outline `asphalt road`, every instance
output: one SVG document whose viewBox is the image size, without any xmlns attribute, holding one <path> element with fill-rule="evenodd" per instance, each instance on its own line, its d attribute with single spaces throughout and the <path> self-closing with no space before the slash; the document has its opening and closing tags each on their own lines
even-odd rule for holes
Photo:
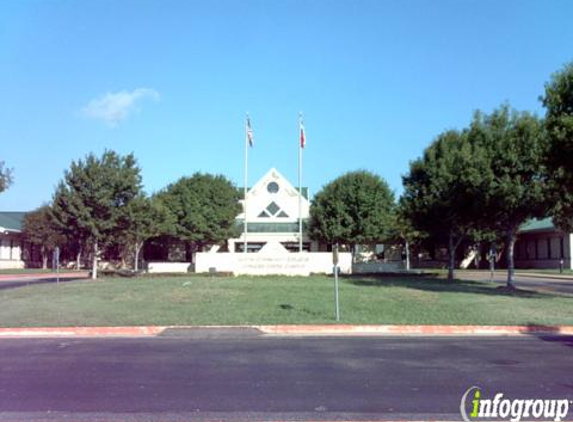
<svg viewBox="0 0 573 422">
<path fill-rule="evenodd" d="M 558 293 L 562 293 L 573 294 L 573 279 L 559 278 L 554 278 L 549 274 L 545 277 L 529 277 L 518 273 L 515 278 L 515 283 L 518 288 L 522 288 L 541 291 L 548 291 Z M 489 271 L 458 271 L 455 276 L 461 279 L 481 281 L 489 281 L 491 276 Z M 507 273 L 501 269 L 494 272 L 494 282 L 505 285 L 507 280 Z"/>
<path fill-rule="evenodd" d="M 87 272 L 77 272 L 61 271 L 58 276 L 54 273 L 28 273 L 6 274 L 0 274 L 0 290 L 17 288 L 37 284 L 42 284 L 75 281 L 89 281 L 88 274 Z"/>
<path fill-rule="evenodd" d="M 131 339 L 0 339 L 0 420 L 105 420 L 109 421 L 234 420 L 370 420 L 408 419 L 460 420 L 459 408 L 461 396 L 471 386 L 481 386 L 483 398 L 499 392 L 514 398 L 573 398 L 573 337 L 469 338 L 291 338 L 263 337 L 247 332 L 240 334 L 188 335 L 184 332 L 176 332 L 164 337 Z"/>
<path fill-rule="evenodd" d="M 31 278 L 19 279 L 8 279 L 0 280 L 0 290 L 11 289 L 23 287 L 30 285 L 41 284 L 52 284 L 56 285 L 58 282 L 62 283 L 66 282 L 89 281 L 91 280 L 84 277 L 78 278 L 74 277 L 60 278 L 54 277 L 46 278 L 48 277 L 36 278 Z"/>
</svg>

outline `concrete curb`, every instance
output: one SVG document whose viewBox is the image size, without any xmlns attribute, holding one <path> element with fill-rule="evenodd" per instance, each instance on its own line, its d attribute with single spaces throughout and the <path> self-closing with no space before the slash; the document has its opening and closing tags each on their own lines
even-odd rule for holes
<svg viewBox="0 0 573 422">
<path fill-rule="evenodd" d="M 0 328 L 0 338 L 69 337 L 150 337 L 159 335 L 168 329 L 185 329 L 189 330 L 198 329 L 208 330 L 242 328 L 251 328 L 259 330 L 262 334 L 277 336 L 513 336 L 536 335 L 573 335 L 573 326 L 542 326 L 538 325 L 524 326 L 499 326 L 439 325 L 340 325 L 261 325 L 239 326 L 146 326 L 124 327 L 37 327 L 15 328 Z"/>
<path fill-rule="evenodd" d="M 396 336 L 409 335 L 432 336 L 504 336 L 546 334 L 559 335 L 573 335 L 573 326 L 483 326 L 461 325 L 279 325 L 275 326 L 254 326 L 266 334 L 283 335 L 377 335 Z"/>
<path fill-rule="evenodd" d="M 0 338 L 7 337 L 102 337 L 112 337 L 116 336 L 123 337 L 139 337 L 154 336 L 159 334 L 168 327 L 154 326 L 139 326 L 137 327 L 36 327 L 14 328 L 0 328 Z"/>
</svg>

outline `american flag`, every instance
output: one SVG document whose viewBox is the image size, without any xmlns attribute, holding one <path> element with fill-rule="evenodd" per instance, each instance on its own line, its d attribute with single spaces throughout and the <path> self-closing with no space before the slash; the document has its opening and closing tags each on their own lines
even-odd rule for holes
<svg viewBox="0 0 573 422">
<path fill-rule="evenodd" d="M 304 124 L 304 123 L 301 115 L 300 118 L 300 147 L 303 148 L 305 147 L 306 143 L 306 138 Z"/>
<path fill-rule="evenodd" d="M 247 116 L 246 121 L 246 134 L 248 142 L 250 147 L 253 147 L 254 142 L 253 133 L 249 116 Z"/>
</svg>

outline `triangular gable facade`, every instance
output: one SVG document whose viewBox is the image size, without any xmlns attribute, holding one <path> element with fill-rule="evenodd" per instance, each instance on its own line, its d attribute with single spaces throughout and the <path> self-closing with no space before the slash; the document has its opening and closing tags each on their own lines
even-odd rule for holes
<svg viewBox="0 0 573 422">
<path fill-rule="evenodd" d="M 288 223 L 297 222 L 299 218 L 299 192 L 276 168 L 272 168 L 247 191 L 247 222 L 251 223 Z M 301 214 L 303 219 L 307 219 L 309 215 L 309 200 L 303 195 L 301 199 Z M 237 217 L 241 220 L 244 220 L 244 212 Z M 306 193 L 305 189 L 302 193 Z"/>
</svg>

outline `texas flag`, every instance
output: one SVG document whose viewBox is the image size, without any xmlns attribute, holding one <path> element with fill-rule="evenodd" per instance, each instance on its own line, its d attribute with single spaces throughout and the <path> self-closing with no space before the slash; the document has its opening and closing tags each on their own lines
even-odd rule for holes
<svg viewBox="0 0 573 422">
<path fill-rule="evenodd" d="M 246 121 L 246 134 L 248 142 L 250 147 L 253 147 L 254 142 L 253 133 L 249 116 L 247 116 Z"/>
<path fill-rule="evenodd" d="M 306 138 L 304 124 L 302 117 L 301 115 L 300 120 L 300 147 L 303 148 L 305 147 L 306 143 Z"/>
</svg>

